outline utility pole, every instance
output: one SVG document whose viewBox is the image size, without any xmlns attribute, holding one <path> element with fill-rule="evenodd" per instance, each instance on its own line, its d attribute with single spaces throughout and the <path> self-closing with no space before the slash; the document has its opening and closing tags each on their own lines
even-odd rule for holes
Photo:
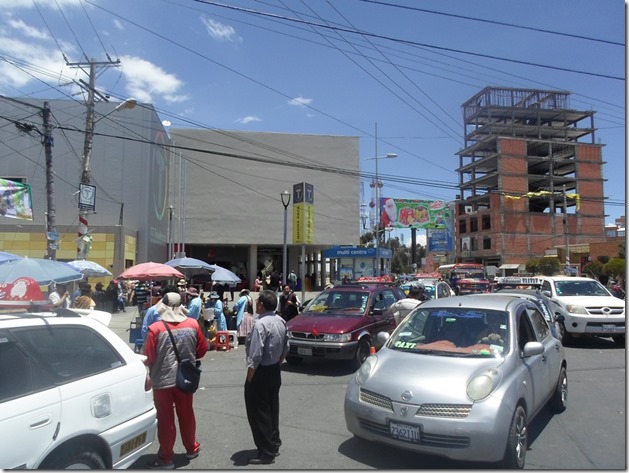
<svg viewBox="0 0 629 473">
<path fill-rule="evenodd" d="M 563 206 L 564 218 L 563 222 L 564 226 L 565 250 L 565 266 L 566 264 L 565 273 L 568 274 L 572 274 L 570 264 L 569 232 L 568 220 L 567 207 L 567 202 L 566 187 L 564 183 L 563 188 Z"/>
<path fill-rule="evenodd" d="M 44 106 L 42 110 L 43 125 L 44 129 L 43 142 L 45 152 L 46 172 L 47 213 L 46 216 L 46 228 L 47 248 L 45 258 L 47 259 L 56 260 L 56 251 L 58 239 L 56 238 L 56 211 L 54 195 L 54 174 L 52 162 L 52 147 L 54 143 L 52 135 L 52 127 L 50 124 L 50 109 L 49 102 L 44 102 Z"/>
<path fill-rule="evenodd" d="M 83 152 L 81 183 L 80 190 L 85 189 L 86 194 L 79 196 L 87 200 L 91 200 L 92 205 L 79 205 L 79 221 L 77 245 L 77 259 L 85 259 L 87 256 L 87 250 L 86 240 L 89 231 L 88 226 L 88 213 L 90 210 L 94 211 L 95 194 L 93 189 L 90 185 L 91 179 L 89 167 L 90 163 L 94 131 L 94 107 L 95 95 L 106 101 L 107 99 L 95 90 L 96 72 L 97 66 L 108 67 L 117 67 L 121 64 L 119 60 L 115 61 L 98 62 L 93 59 L 86 63 L 67 63 L 68 66 L 82 68 L 89 65 L 89 83 L 80 80 L 82 86 L 87 89 L 87 109 L 85 133 Z"/>
</svg>

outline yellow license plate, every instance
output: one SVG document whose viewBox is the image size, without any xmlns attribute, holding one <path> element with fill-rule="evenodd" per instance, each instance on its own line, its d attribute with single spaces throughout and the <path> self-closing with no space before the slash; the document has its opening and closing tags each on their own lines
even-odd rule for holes
<svg viewBox="0 0 629 473">
<path fill-rule="evenodd" d="M 139 447 L 143 445 L 146 441 L 147 435 L 146 431 L 128 441 L 122 444 L 120 448 L 120 456 L 121 458 L 127 455 Z"/>
</svg>

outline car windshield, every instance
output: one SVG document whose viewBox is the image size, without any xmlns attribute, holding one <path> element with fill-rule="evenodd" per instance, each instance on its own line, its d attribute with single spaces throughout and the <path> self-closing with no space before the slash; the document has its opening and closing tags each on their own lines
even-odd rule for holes
<svg viewBox="0 0 629 473">
<path fill-rule="evenodd" d="M 587 281 L 580 280 L 582 281 L 554 281 L 557 296 L 610 296 L 606 289 L 598 282 L 593 280 Z"/>
<path fill-rule="evenodd" d="M 435 286 L 425 286 L 424 289 L 424 294 L 426 297 L 426 299 L 434 299 L 435 297 Z"/>
<path fill-rule="evenodd" d="M 454 308 L 427 308 L 420 306 L 406 317 L 390 338 L 386 346 L 391 349 L 422 354 L 428 353 L 449 356 L 501 356 L 509 350 L 509 324 L 508 313 L 503 311 L 480 309 L 470 309 L 462 307 Z"/>
<path fill-rule="evenodd" d="M 302 314 L 311 316 L 336 314 L 341 313 L 348 316 L 362 316 L 366 310 L 369 297 L 369 292 L 365 291 L 339 291 L 331 290 L 322 292 L 310 302 Z"/>
</svg>

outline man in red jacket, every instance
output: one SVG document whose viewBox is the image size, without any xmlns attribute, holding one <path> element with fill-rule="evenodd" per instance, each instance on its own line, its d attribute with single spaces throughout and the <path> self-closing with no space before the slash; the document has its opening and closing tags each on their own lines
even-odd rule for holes
<svg viewBox="0 0 629 473">
<path fill-rule="evenodd" d="M 149 367 L 157 415 L 157 433 L 159 444 L 158 456 L 147 467 L 154 469 L 173 469 L 175 465 L 173 460 L 176 435 L 175 417 L 173 407 L 176 409 L 182 442 L 186 449 L 186 457 L 191 460 L 199 456 L 200 444 L 196 439 L 196 422 L 193 406 L 193 394 L 185 392 L 176 387 L 176 378 L 178 363 L 166 325 L 167 323 L 174 337 L 181 360 L 189 359 L 194 361 L 203 357 L 208 349 L 208 343 L 196 319 L 187 317 L 181 302 L 181 297 L 178 293 L 170 292 L 165 294 L 161 301 L 155 307 L 161 319 L 149 325 L 143 353 L 148 357 L 145 363 Z"/>
</svg>

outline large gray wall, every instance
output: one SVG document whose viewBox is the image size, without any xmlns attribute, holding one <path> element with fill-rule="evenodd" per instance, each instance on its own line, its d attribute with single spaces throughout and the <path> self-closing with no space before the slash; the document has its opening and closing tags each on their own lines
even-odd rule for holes
<svg viewBox="0 0 629 473">
<path fill-rule="evenodd" d="M 234 244 L 281 245 L 283 241 L 283 208 L 279 194 L 286 189 L 292 193 L 293 184 L 304 182 L 314 185 L 315 225 L 313 245 L 324 247 L 341 244 L 359 244 L 359 137 L 294 134 L 173 129 L 171 135 L 176 155 L 181 154 L 186 163 L 185 241 L 190 244 Z M 171 192 L 177 193 L 176 164 L 171 162 Z M 288 243 L 292 243 L 292 200 L 288 213 Z M 349 175 L 333 171 L 340 168 L 349 171 Z"/>
</svg>

